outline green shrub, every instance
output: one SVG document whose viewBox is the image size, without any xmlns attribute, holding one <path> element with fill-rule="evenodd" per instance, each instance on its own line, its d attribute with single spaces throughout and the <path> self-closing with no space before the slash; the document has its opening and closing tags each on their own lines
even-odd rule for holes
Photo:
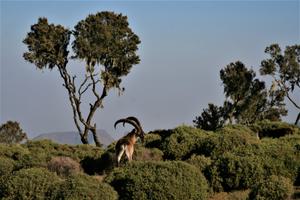
<svg viewBox="0 0 300 200">
<path fill-rule="evenodd" d="M 105 183 L 99 181 L 93 177 L 81 174 L 77 174 L 79 175 L 74 175 L 69 177 L 64 181 L 59 184 L 56 185 L 51 188 L 48 194 L 49 199 L 57 200 L 55 199 L 67 200 L 71 199 L 72 200 L 114 200 L 118 199 L 118 196 L 116 191 L 114 191 L 112 187 Z"/>
<path fill-rule="evenodd" d="M 206 170 L 205 174 L 209 181 L 214 191 L 229 191 L 236 190 L 247 189 L 256 182 L 264 178 L 264 171 L 258 158 L 254 156 L 250 156 L 244 157 L 237 156 L 231 153 L 225 153 L 224 155 L 219 157 L 218 159 L 214 161 L 210 167 Z"/>
<path fill-rule="evenodd" d="M 260 157 L 264 164 L 265 171 L 267 172 L 267 176 L 273 175 L 282 176 L 289 178 L 293 181 L 296 181 L 298 170 L 300 166 L 300 153 L 296 150 L 294 142 L 295 142 L 295 138 L 290 140 L 284 137 L 279 139 L 263 139 L 258 152 L 258 156 Z M 300 142 L 300 140 L 297 141 Z"/>
<path fill-rule="evenodd" d="M 216 133 L 212 134 L 208 137 L 202 139 L 198 144 L 195 153 L 199 155 L 204 155 L 208 157 L 212 157 L 214 159 L 218 158 L 220 156 L 225 152 L 232 152 L 236 150 L 237 148 L 254 145 L 259 145 L 260 141 L 254 136 L 252 131 L 243 126 L 239 126 L 235 125 L 236 126 L 227 126 L 221 129 Z"/>
<path fill-rule="evenodd" d="M 49 171 L 56 172 L 58 175 L 66 177 L 67 176 L 81 172 L 81 168 L 80 164 L 76 161 L 68 157 L 58 156 L 60 157 L 54 157 L 48 162 L 47 167 Z"/>
<path fill-rule="evenodd" d="M 79 161 L 89 156 L 92 157 L 100 157 L 104 151 L 102 148 L 97 147 L 90 145 L 74 145 L 76 146 L 70 145 L 64 145 L 55 143 L 49 140 L 40 140 L 36 141 L 30 141 L 23 145 L 26 149 L 27 147 L 29 151 L 33 153 L 37 153 L 42 152 L 48 155 L 49 155 L 48 162 L 51 158 L 52 157 L 57 156 L 61 156 L 70 157 L 77 161 Z"/>
<path fill-rule="evenodd" d="M 266 179 L 259 182 L 253 186 L 249 195 L 249 200 L 267 200 L 272 199 L 281 200 L 285 200 L 290 198 L 293 192 L 293 186 L 291 181 L 287 178 L 279 176 L 272 175 Z"/>
<path fill-rule="evenodd" d="M 179 161 L 151 162 L 140 162 L 136 161 L 129 164 L 122 168 L 115 168 L 112 173 L 106 177 L 105 181 L 112 185 L 119 194 L 120 200 L 127 199 L 149 200 L 154 199 L 198 199 L 196 200 L 206 199 L 207 196 L 208 186 L 205 178 L 199 170 L 195 167 L 186 163 Z"/>
<path fill-rule="evenodd" d="M 188 160 L 185 161 L 192 165 L 193 165 L 199 169 L 199 170 L 203 172 L 205 170 L 212 164 L 212 161 L 210 157 L 206 157 L 202 155 L 197 155 L 193 154 Z"/>
<path fill-rule="evenodd" d="M 50 186 L 57 183 L 60 179 L 54 174 L 45 169 L 41 168 L 32 168 L 30 169 L 24 169 L 17 171 L 5 181 L 3 187 L 2 185 L 3 194 L 2 194 L 5 199 L 20 199 L 24 200 L 41 199 L 46 199 L 46 194 Z"/>
<path fill-rule="evenodd" d="M 106 152 L 102 154 L 100 158 L 91 157 L 89 156 L 80 161 L 81 167 L 83 168 L 84 172 L 90 175 L 101 174 L 105 174 L 110 172 L 116 164 L 115 153 L 110 151 L 106 151 Z"/>
<path fill-rule="evenodd" d="M 14 170 L 15 164 L 14 160 L 13 160 L 9 158 L 4 157 L 0 157 L 0 176 L 2 176 L 8 174 L 9 174 Z"/>
<path fill-rule="evenodd" d="M 164 158 L 170 160 L 181 160 L 189 158 L 197 148 L 199 142 L 208 136 L 207 132 L 200 129 L 195 128 L 186 126 L 181 126 L 172 130 L 173 133 L 162 142 L 161 146 L 161 150 L 162 150 L 164 154 Z"/>
<path fill-rule="evenodd" d="M 147 148 L 140 146 L 142 145 L 137 145 L 136 144 L 135 149 L 133 156 L 133 160 L 140 161 L 159 161 L 163 160 L 163 152 L 160 150 L 156 148 Z M 123 155 L 124 157 L 126 156 L 124 155 Z"/>
<path fill-rule="evenodd" d="M 10 158 L 14 160 L 18 160 L 22 158 L 23 156 L 28 154 L 30 153 L 28 149 L 21 146 L 22 145 L 16 144 L 9 144 L 11 145 L 5 144 L 1 144 L 0 142 L 0 156 L 2 157 L 6 157 Z"/>
<path fill-rule="evenodd" d="M 265 120 L 258 122 L 255 124 L 251 126 L 250 126 L 253 131 L 258 132 L 260 138 L 265 137 L 271 137 L 276 138 L 281 137 L 287 135 L 300 134 L 300 131 L 299 127 L 296 126 L 285 122 L 277 122 Z"/>
<path fill-rule="evenodd" d="M 162 137 L 160 135 L 153 132 L 151 133 L 149 133 L 145 135 L 144 140 L 144 146 L 148 148 L 159 148 L 162 140 Z"/>
</svg>

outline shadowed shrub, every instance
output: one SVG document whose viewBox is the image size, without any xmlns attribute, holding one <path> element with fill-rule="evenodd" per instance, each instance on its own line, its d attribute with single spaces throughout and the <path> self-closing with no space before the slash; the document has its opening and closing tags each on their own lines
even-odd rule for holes
<svg viewBox="0 0 300 200">
<path fill-rule="evenodd" d="M 293 192 L 293 186 L 291 181 L 287 178 L 273 175 L 257 183 L 253 186 L 249 195 L 249 200 L 267 200 L 272 199 L 281 200 L 285 200 L 290 198 Z"/>
<path fill-rule="evenodd" d="M 52 187 L 48 193 L 48 199 L 50 199 L 57 200 L 55 199 L 68 200 L 70 199 L 75 200 L 117 200 L 118 198 L 117 192 L 113 190 L 113 188 L 107 184 L 100 181 L 93 177 L 81 174 L 77 174 L 79 175 L 73 175 L 69 177 L 64 181 Z"/>
<path fill-rule="evenodd" d="M 256 123 L 250 126 L 252 130 L 258 133 L 260 137 L 260 138 L 265 137 L 269 137 L 276 138 L 288 135 L 291 135 L 300 134 L 300 130 L 299 127 L 296 126 L 285 122 L 278 122 L 265 120 Z"/>
<path fill-rule="evenodd" d="M 119 194 L 120 200 L 129 199 L 137 200 L 166 199 L 195 199 L 199 200 L 208 198 L 207 197 L 208 186 L 205 178 L 199 170 L 195 167 L 186 163 L 178 161 L 176 162 L 167 161 L 165 162 L 133 162 L 122 168 L 117 168 L 113 170 L 111 174 L 106 177 L 105 181 L 112 185 Z"/>
<path fill-rule="evenodd" d="M 106 152 L 102 154 L 100 158 L 88 157 L 84 158 L 80 163 L 85 173 L 90 174 L 88 175 L 101 174 L 101 175 L 111 171 L 115 165 L 115 154 L 111 152 L 107 151 Z"/>
<path fill-rule="evenodd" d="M 47 166 L 48 170 L 56 173 L 61 176 L 69 176 L 73 174 L 79 173 L 81 170 L 80 164 L 76 161 L 71 158 L 67 157 L 54 157 L 48 162 Z"/>
</svg>

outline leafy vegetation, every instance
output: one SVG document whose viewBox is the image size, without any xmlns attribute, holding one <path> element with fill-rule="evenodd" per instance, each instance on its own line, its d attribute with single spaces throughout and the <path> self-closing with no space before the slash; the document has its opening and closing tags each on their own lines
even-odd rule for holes
<svg viewBox="0 0 300 200">
<path fill-rule="evenodd" d="M 0 128 L 0 143 L 12 144 L 13 143 L 19 143 L 27 139 L 27 135 L 21 128 L 18 122 L 11 121 L 7 121 L 7 122 L 1 125 Z"/>
<path fill-rule="evenodd" d="M 269 199 L 284 200 L 288 199 L 291 197 L 293 190 L 293 186 L 291 181 L 287 178 L 279 176 L 276 176 L 272 175 L 266 179 L 254 184 L 249 195 L 249 200 L 265 200 Z"/>
<path fill-rule="evenodd" d="M 205 178 L 199 170 L 193 166 L 183 162 L 178 161 L 158 162 L 151 162 L 135 162 L 123 168 L 114 170 L 106 179 L 106 182 L 110 183 L 120 195 L 120 199 L 137 199 L 141 200 L 145 199 L 196 199 L 201 200 L 207 197 L 208 186 Z"/>
<path fill-rule="evenodd" d="M 101 182 L 95 178 L 94 177 L 90 177 L 86 175 L 80 174 L 76 175 L 73 175 L 69 177 L 65 180 L 52 187 L 47 194 L 49 199 L 54 199 L 52 200 L 61 199 L 66 200 L 70 199 L 75 200 L 92 200 L 96 199 L 101 200 L 116 200 L 118 199 L 118 195 L 117 193 L 112 187 L 105 183 Z"/>
<path fill-rule="evenodd" d="M 187 126 L 181 126 L 168 130 L 157 130 L 146 134 L 144 143 L 136 145 L 133 163 L 123 160 L 120 167 L 116 168 L 114 146 L 115 142 L 105 149 L 87 145 L 80 145 L 74 146 L 57 144 L 46 140 L 42 141 L 29 141 L 24 144 L 0 144 L 0 189 L 1 197 L 5 199 L 21 198 L 26 199 L 42 199 L 46 197 L 52 199 L 188 199 L 246 199 L 249 193 L 249 199 L 265 198 L 269 195 L 275 198 L 285 198 L 291 195 L 290 187 L 300 185 L 300 132 L 298 127 L 280 122 L 262 121 L 249 126 L 241 125 L 227 125 L 213 132 Z M 282 133 L 280 137 L 268 137 L 274 135 L 274 132 Z M 30 185 L 26 185 L 29 179 L 33 179 Z M 257 138 L 257 131 L 262 139 Z M 287 129 L 289 134 L 283 134 Z M 38 189 L 39 193 L 33 193 Z M 240 198 L 236 197 L 240 194 Z"/>
<path fill-rule="evenodd" d="M 39 199 L 41 200 L 45 198 L 47 192 L 51 185 L 56 184 L 59 180 L 56 174 L 52 173 L 45 169 L 41 168 L 31 168 L 29 169 L 22 169 L 13 173 L 6 181 L 2 181 L 1 190 L 1 194 L 4 199 L 25 199 L 23 200 Z"/>
</svg>

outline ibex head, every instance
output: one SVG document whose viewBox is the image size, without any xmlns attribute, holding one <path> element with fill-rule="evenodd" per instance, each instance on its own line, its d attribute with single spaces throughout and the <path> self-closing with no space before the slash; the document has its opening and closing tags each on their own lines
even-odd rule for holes
<svg viewBox="0 0 300 200">
<path fill-rule="evenodd" d="M 131 116 L 129 117 L 117 120 L 114 125 L 115 129 L 117 125 L 117 124 L 122 123 L 123 123 L 123 127 L 124 126 L 126 122 L 127 123 L 131 125 L 135 128 L 134 130 L 136 135 L 141 138 L 142 142 L 144 142 L 144 136 L 145 134 L 139 121 L 136 117 Z"/>
</svg>

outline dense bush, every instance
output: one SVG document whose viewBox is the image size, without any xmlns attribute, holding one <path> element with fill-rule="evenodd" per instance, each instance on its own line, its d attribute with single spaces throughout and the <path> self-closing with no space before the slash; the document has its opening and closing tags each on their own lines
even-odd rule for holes
<svg viewBox="0 0 300 200">
<path fill-rule="evenodd" d="M 251 129 L 259 134 L 260 138 L 265 137 L 271 137 L 276 138 L 288 135 L 300 134 L 300 130 L 299 127 L 290 124 L 285 122 L 280 122 L 264 120 L 264 121 L 257 122 L 257 123 L 250 126 Z"/>
<path fill-rule="evenodd" d="M 60 179 L 54 174 L 45 169 L 41 168 L 32 168 L 30 169 L 24 169 L 17 171 L 5 181 L 1 187 L 2 191 L 2 196 L 6 199 L 20 199 L 24 200 L 41 199 L 45 199 L 48 190 L 50 186 L 56 184 Z"/>
<path fill-rule="evenodd" d="M 83 159 L 88 156 L 93 157 L 100 157 L 104 151 L 102 148 L 97 147 L 90 145 L 75 145 L 77 146 L 69 145 L 63 145 L 55 143 L 49 140 L 40 140 L 38 141 L 30 141 L 23 145 L 25 147 L 31 152 L 37 153 L 41 152 L 45 152 L 50 158 L 54 156 L 61 156 L 70 157 L 74 159 L 75 160 L 79 161 Z"/>
<path fill-rule="evenodd" d="M 15 164 L 14 160 L 13 160 L 9 158 L 4 157 L 0 157 L 0 176 L 6 175 L 11 173 L 14 170 Z"/>
<path fill-rule="evenodd" d="M 79 163 L 76 161 L 68 157 L 65 157 L 61 156 L 59 157 L 54 157 L 48 162 L 47 167 L 49 171 L 56 172 L 58 175 L 63 176 L 69 176 L 73 174 L 79 173 L 81 171 L 81 167 Z"/>
<path fill-rule="evenodd" d="M 205 170 L 212 164 L 212 161 L 210 157 L 206 157 L 202 155 L 197 155 L 193 154 L 188 160 L 185 161 L 192 165 L 196 166 L 199 170 L 203 172 Z"/>
<path fill-rule="evenodd" d="M 116 164 L 115 163 L 115 154 L 111 152 L 107 151 L 105 153 L 104 152 L 100 158 L 87 157 L 80 162 L 81 165 L 85 173 L 86 173 L 90 175 L 99 174 L 105 174 L 111 171 Z"/>
<path fill-rule="evenodd" d="M 290 180 L 287 178 L 273 175 L 264 180 L 262 180 L 253 186 L 249 195 L 249 200 L 267 200 L 272 199 L 281 200 L 285 200 L 290 198 L 293 192 L 293 186 Z"/>
<path fill-rule="evenodd" d="M 133 162 L 127 165 L 123 168 L 115 168 L 112 173 L 106 177 L 105 181 L 111 184 L 119 194 L 119 199 L 136 199 L 140 200 L 163 199 L 198 199 L 196 200 L 206 199 L 207 196 L 208 186 L 205 178 L 199 170 L 195 167 L 186 163 L 178 161 L 168 161 L 164 162 Z"/>
<path fill-rule="evenodd" d="M 260 144 L 260 141 L 255 137 L 253 132 L 249 129 L 243 126 L 239 126 L 235 125 L 236 126 L 227 126 L 217 132 L 213 134 L 212 134 L 208 137 L 203 138 L 197 145 L 197 147 L 194 153 L 200 155 L 204 155 L 208 157 L 213 157 L 211 158 L 216 159 L 220 156 L 225 152 L 231 152 L 236 151 L 234 150 L 241 147 L 250 146 L 255 146 Z"/>
<path fill-rule="evenodd" d="M 1 157 L 5 157 L 10 158 L 14 160 L 18 160 L 22 158 L 23 156 L 28 154 L 30 153 L 28 149 L 21 146 L 22 145 L 14 144 L 9 144 L 11 145 L 5 144 L 0 144 L 0 155 Z"/>
<path fill-rule="evenodd" d="M 75 200 L 114 200 L 118 199 L 118 196 L 116 191 L 114 191 L 112 187 L 105 183 L 101 182 L 94 178 L 86 175 L 80 174 L 76 175 L 74 175 L 69 177 L 64 181 L 57 184 L 52 187 L 48 193 L 48 198 L 50 199 L 57 200 L 55 199 L 68 200 L 70 199 Z"/>
<path fill-rule="evenodd" d="M 264 171 L 260 161 L 257 157 L 253 156 L 241 157 L 235 155 L 231 153 L 225 153 L 212 163 L 212 165 L 206 170 L 205 174 L 209 181 L 212 188 L 216 191 L 230 191 L 235 190 L 246 189 L 256 182 L 264 178 Z"/>
<path fill-rule="evenodd" d="M 255 148 L 251 149 L 252 151 L 252 155 L 256 156 L 260 161 L 264 169 L 266 176 L 274 175 L 283 176 L 289 178 L 293 181 L 296 181 L 297 176 L 300 165 L 300 152 L 296 149 L 297 144 L 300 144 L 300 137 L 297 135 L 293 136 L 287 136 L 276 139 L 266 138 L 261 140 L 261 144 Z M 248 151 L 242 148 L 236 154 L 242 154 L 247 151 L 250 152 L 248 147 Z"/>
<path fill-rule="evenodd" d="M 162 142 L 161 147 L 160 147 L 164 154 L 164 158 L 170 160 L 180 160 L 189 158 L 192 154 L 197 148 L 198 144 L 205 138 L 208 137 L 208 132 L 198 129 L 191 127 L 185 126 L 181 126 L 172 130 L 172 134 L 168 137 L 165 138 Z"/>
</svg>

